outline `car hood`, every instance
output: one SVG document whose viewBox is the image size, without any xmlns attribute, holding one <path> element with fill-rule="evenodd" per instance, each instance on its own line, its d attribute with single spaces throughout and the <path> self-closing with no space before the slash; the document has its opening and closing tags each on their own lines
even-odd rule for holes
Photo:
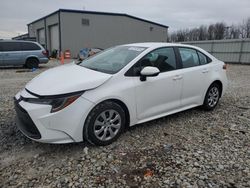
<svg viewBox="0 0 250 188">
<path fill-rule="evenodd" d="M 112 77 L 112 75 L 100 72 L 85 68 L 74 63 L 69 64 L 50 69 L 42 73 L 33 79 L 26 85 L 26 89 L 35 94 L 42 96 L 57 95 L 70 93 L 92 89 L 97 87 L 101 85 L 110 78 Z"/>
</svg>

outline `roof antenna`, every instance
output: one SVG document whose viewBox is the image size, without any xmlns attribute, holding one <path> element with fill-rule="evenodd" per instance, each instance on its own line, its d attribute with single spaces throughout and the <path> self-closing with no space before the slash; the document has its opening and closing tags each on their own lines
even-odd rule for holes
<svg viewBox="0 0 250 188">
<path fill-rule="evenodd" d="M 82 9 L 85 10 L 86 10 L 86 7 L 83 5 Z"/>
</svg>

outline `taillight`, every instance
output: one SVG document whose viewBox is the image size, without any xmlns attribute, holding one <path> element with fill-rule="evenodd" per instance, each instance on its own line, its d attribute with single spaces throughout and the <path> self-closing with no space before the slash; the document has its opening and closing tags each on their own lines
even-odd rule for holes
<svg viewBox="0 0 250 188">
<path fill-rule="evenodd" d="M 227 64 L 224 64 L 223 67 L 224 70 L 228 69 L 227 68 Z"/>
<path fill-rule="evenodd" d="M 44 50 L 43 49 L 42 54 L 47 57 L 48 57 L 48 51 Z"/>
</svg>

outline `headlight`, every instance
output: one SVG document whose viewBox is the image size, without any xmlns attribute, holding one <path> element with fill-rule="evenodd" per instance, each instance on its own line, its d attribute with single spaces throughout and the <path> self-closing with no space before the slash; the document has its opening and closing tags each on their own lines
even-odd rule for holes
<svg viewBox="0 0 250 188">
<path fill-rule="evenodd" d="M 71 104 L 83 94 L 81 93 L 76 95 L 64 97 L 52 98 L 24 98 L 23 100 L 27 102 L 32 103 L 39 104 L 50 105 L 52 106 L 51 111 L 51 113 L 59 111 L 63 109 Z"/>
</svg>

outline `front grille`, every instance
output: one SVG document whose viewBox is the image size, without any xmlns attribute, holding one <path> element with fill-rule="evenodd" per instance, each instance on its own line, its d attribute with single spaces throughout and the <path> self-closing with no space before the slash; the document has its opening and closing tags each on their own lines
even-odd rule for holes
<svg viewBox="0 0 250 188">
<path fill-rule="evenodd" d="M 31 138 L 36 139 L 40 139 L 41 137 L 41 135 L 39 131 L 34 123 L 25 109 L 22 108 L 19 103 L 21 101 L 19 100 L 14 99 L 15 110 L 17 115 L 18 121 L 19 121 L 18 124 L 19 129 L 26 135 Z"/>
</svg>

